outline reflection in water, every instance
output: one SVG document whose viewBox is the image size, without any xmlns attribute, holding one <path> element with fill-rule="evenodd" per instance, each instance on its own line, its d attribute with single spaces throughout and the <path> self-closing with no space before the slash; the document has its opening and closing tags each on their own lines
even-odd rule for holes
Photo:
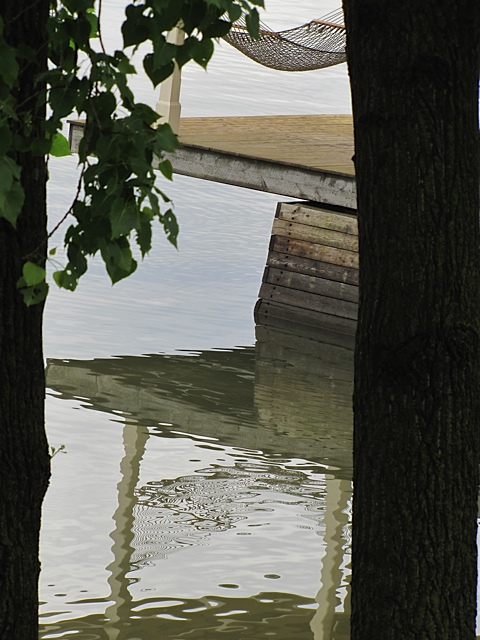
<svg viewBox="0 0 480 640">
<path fill-rule="evenodd" d="M 320 528 L 323 517 L 324 479 L 310 479 L 303 473 L 272 465 L 254 464 L 247 462 L 233 467 L 216 467 L 199 470 L 195 476 L 181 477 L 177 479 L 150 483 L 137 492 L 138 504 L 135 510 L 135 552 L 131 562 L 142 564 L 152 558 L 163 558 L 186 546 L 206 544 L 213 534 L 232 529 L 238 529 L 237 535 L 252 535 L 246 528 L 259 527 L 269 527 L 271 515 L 280 504 L 294 509 L 297 515 L 307 520 L 303 526 L 311 526 L 311 520 Z"/>
<path fill-rule="evenodd" d="M 309 636 L 309 624 L 315 602 L 310 599 L 292 594 L 275 592 L 264 592 L 247 598 L 240 598 L 217 596 L 207 596 L 197 599 L 161 598 L 137 602 L 129 619 L 125 619 L 115 640 L 155 640 L 206 639 L 225 636 L 240 640 L 259 640 L 273 638 L 279 640 L 306 640 Z M 40 638 L 63 638 L 72 637 L 84 640 L 112 640 L 105 629 L 106 625 L 105 615 L 94 614 L 73 620 L 41 627 Z"/>
<path fill-rule="evenodd" d="M 136 502 L 135 487 L 138 481 L 141 461 L 143 457 L 148 436 L 148 430 L 131 423 L 125 426 L 123 432 L 124 456 L 120 464 L 121 478 L 117 486 L 118 498 L 118 506 L 113 517 L 115 527 L 111 534 L 111 538 L 113 542 L 112 550 L 114 559 L 107 569 L 110 574 L 108 581 L 111 591 L 112 604 L 106 609 L 105 616 L 107 620 L 105 624 L 105 631 L 109 640 L 115 640 L 119 638 L 124 621 L 130 618 L 132 606 L 132 600 L 126 576 L 134 550 L 132 543 L 134 536 L 134 522 L 133 513 Z"/>
<path fill-rule="evenodd" d="M 84 408 L 122 417 L 124 453 L 111 534 L 113 559 L 108 563 L 109 596 L 70 601 L 65 589 L 65 604 L 46 602 L 40 638 L 69 637 L 110 640 L 208 638 L 221 633 L 236 638 L 263 638 L 341 640 L 348 638 L 348 617 L 349 513 L 351 458 L 351 345 L 334 345 L 259 327 L 256 349 L 204 352 L 191 356 L 159 356 L 91 361 L 49 361 L 47 369 L 48 386 L 63 400 L 81 398 Z M 187 449 L 187 463 L 194 466 L 191 472 L 177 468 L 176 444 Z"/>
</svg>

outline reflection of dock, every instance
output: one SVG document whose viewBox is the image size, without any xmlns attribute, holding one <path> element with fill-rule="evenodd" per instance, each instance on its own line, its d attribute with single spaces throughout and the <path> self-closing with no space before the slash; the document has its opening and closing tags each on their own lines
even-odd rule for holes
<svg viewBox="0 0 480 640">
<path fill-rule="evenodd" d="M 263 451 L 267 455 L 278 454 L 318 461 L 332 469 L 332 474 L 351 477 L 351 413 L 352 353 L 350 345 L 334 345 L 261 328 L 257 336 L 256 357 L 252 348 L 229 351 L 207 351 L 194 356 L 168 356 L 132 357 L 87 361 L 49 361 L 47 369 L 47 386 L 65 398 L 81 397 L 97 411 L 122 411 L 140 424 L 170 423 L 172 427 L 198 435 L 218 438 L 226 445 Z"/>
<path fill-rule="evenodd" d="M 111 534 L 114 559 L 108 567 L 111 594 L 105 616 L 88 615 L 74 621 L 76 629 L 93 632 L 103 640 L 123 640 L 127 620 L 130 633 L 174 638 L 188 632 L 195 639 L 213 631 L 234 629 L 236 638 L 261 637 L 263 628 L 282 640 L 291 640 L 313 634 L 314 640 L 345 640 L 348 617 L 348 538 L 346 534 L 350 493 L 352 350 L 347 336 L 336 336 L 337 344 L 327 342 L 329 335 L 305 338 L 269 327 L 257 327 L 257 348 L 204 352 L 194 356 L 130 357 L 91 361 L 50 361 L 47 368 L 47 383 L 61 398 L 79 398 L 93 409 L 125 415 L 124 436 L 125 453 L 120 466 L 122 478 L 118 484 L 118 506 L 114 515 L 115 527 Z M 311 502 L 318 517 L 323 523 L 325 551 L 321 561 L 321 587 L 316 600 L 291 593 L 264 592 L 246 597 L 204 597 L 188 602 L 176 597 L 133 600 L 129 590 L 131 566 L 184 546 L 187 533 L 196 541 L 212 534 L 216 522 L 220 532 L 232 526 L 237 514 L 241 491 L 251 509 L 250 496 L 261 492 L 291 496 L 302 514 Z M 263 450 L 265 464 L 260 471 L 238 461 L 233 468 L 215 465 L 215 473 L 162 480 L 153 479 L 139 487 L 140 462 L 159 421 L 172 438 L 189 432 L 246 450 Z M 286 467 L 280 476 L 275 461 L 280 457 L 323 463 L 326 469 L 325 493 L 310 482 L 304 496 L 302 472 Z M 73 621 L 55 623 L 55 633 L 66 631 Z M 42 629 L 45 634 L 53 631 L 47 620 Z M 234 615 L 242 610 L 242 628 Z M 267 500 L 262 493 L 259 504 L 264 508 Z M 232 496 L 230 521 L 228 496 Z M 219 511 L 217 496 L 223 497 Z M 200 612 L 193 619 L 190 611 Z"/>
</svg>

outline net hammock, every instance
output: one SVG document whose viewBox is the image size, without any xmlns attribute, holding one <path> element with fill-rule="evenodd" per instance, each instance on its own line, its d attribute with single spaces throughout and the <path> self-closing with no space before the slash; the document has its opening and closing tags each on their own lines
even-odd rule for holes
<svg viewBox="0 0 480 640">
<path fill-rule="evenodd" d="M 254 40 L 248 33 L 244 15 L 235 23 L 230 31 L 223 39 L 253 60 L 267 67 L 284 71 L 305 71 L 323 68 L 346 62 L 345 43 L 345 29 L 342 9 L 340 9 L 321 18 L 295 28 L 275 32 L 262 22 L 260 24 L 260 36 L 258 40 Z"/>
</svg>

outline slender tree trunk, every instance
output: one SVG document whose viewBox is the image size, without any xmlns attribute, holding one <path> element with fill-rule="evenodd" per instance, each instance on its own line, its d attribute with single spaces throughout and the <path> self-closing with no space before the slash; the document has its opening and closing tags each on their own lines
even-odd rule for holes
<svg viewBox="0 0 480 640">
<path fill-rule="evenodd" d="M 479 301 L 480 297 L 479 230 L 478 96 L 480 9 L 479 0 L 344 0 L 347 31 L 347 52 L 353 99 L 360 249 L 360 303 L 355 362 L 354 507 L 353 523 L 352 640 L 472 640 L 475 636 L 477 569 L 476 558 L 479 428 Z"/>
<path fill-rule="evenodd" d="M 38 582 L 39 568 L 38 551 L 41 508 L 49 477 L 49 458 L 44 426 L 44 369 L 42 349 L 42 304 L 28 309 L 15 287 L 22 270 L 23 259 L 44 243 L 46 231 L 46 170 L 44 157 L 20 154 L 15 158 L 22 168 L 22 180 L 25 193 L 25 205 L 15 230 L 6 220 L 0 219 L 0 638 L 7 640 L 38 640 Z M 46 69 L 46 40 L 45 27 L 48 15 L 48 0 L 1 0 L 0 13 L 4 20 L 7 41 L 13 46 L 25 42 L 36 51 L 36 59 L 22 69 L 18 102 L 22 110 L 28 109 L 32 116 L 33 136 L 38 136 L 45 114 L 41 92 L 33 77 Z M 27 126 L 25 122 L 12 123 L 12 131 L 17 126 Z"/>
</svg>

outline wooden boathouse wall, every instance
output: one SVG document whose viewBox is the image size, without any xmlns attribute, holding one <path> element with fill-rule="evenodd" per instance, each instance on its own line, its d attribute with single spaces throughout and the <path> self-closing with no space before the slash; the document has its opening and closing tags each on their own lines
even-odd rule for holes
<svg viewBox="0 0 480 640">
<path fill-rule="evenodd" d="M 260 324 L 300 324 L 347 334 L 355 334 L 358 306 L 359 265 L 357 219 L 355 210 L 337 210 L 308 202 L 286 203 L 278 203 L 272 230 L 267 262 L 255 310 L 255 321 Z"/>
</svg>

